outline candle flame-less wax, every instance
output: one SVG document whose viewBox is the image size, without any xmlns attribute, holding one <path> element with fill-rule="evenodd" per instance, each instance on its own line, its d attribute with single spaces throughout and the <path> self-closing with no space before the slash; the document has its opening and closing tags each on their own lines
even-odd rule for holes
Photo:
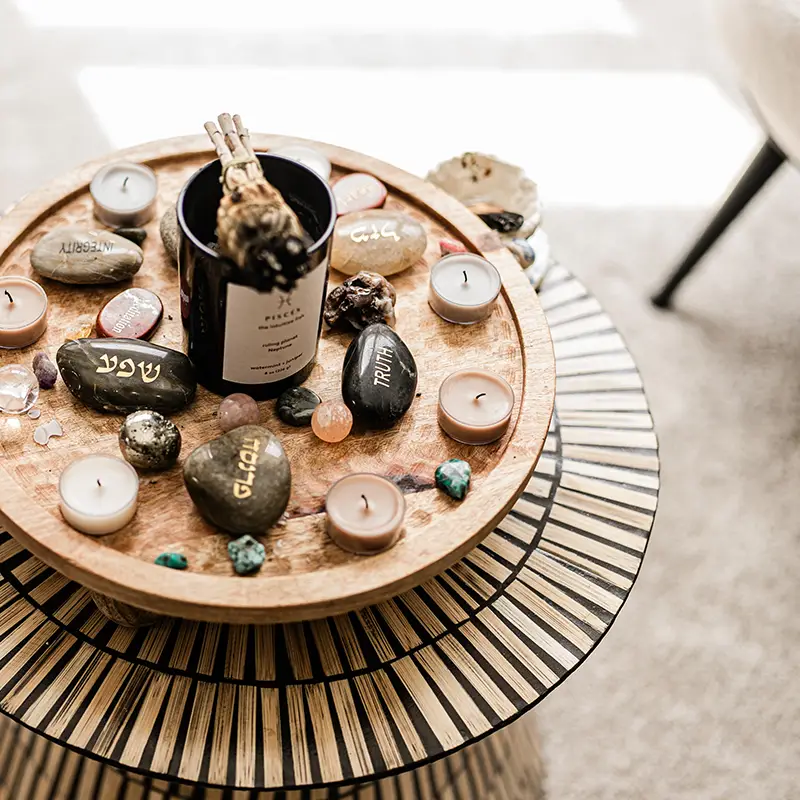
<svg viewBox="0 0 800 800">
<path fill-rule="evenodd" d="M 441 385 L 439 395 L 438 422 L 443 431 L 458 442 L 470 445 L 481 445 L 490 443 L 502 437 L 508 429 L 514 405 L 514 392 L 509 383 L 499 375 L 485 370 L 467 369 L 450 374 Z"/>
<path fill-rule="evenodd" d="M 43 334 L 47 327 L 48 299 L 44 290 L 38 283 L 22 276 L 9 275 L 0 277 L 0 348 L 13 349 L 26 347 L 38 340 Z"/>
<path fill-rule="evenodd" d="M 134 468 L 122 459 L 105 455 L 89 455 L 72 462 L 62 473 L 59 482 L 60 506 L 63 517 L 73 528 L 91 535 L 105 535 L 119 530 L 132 520 L 136 511 L 139 487 L 139 478 Z"/>
<path fill-rule="evenodd" d="M 343 549 L 361 555 L 376 554 L 389 548 L 396 542 L 402 531 L 406 505 L 404 497 L 395 484 L 383 477 L 367 473 L 355 473 L 339 480 L 331 487 L 326 498 L 327 530 L 333 541 Z"/>
</svg>

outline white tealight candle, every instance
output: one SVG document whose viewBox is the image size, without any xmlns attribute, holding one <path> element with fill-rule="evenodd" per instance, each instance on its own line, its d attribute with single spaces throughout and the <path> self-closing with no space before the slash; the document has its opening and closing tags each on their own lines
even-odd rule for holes
<svg viewBox="0 0 800 800">
<path fill-rule="evenodd" d="M 14 349 L 26 347 L 40 338 L 47 328 L 48 299 L 44 289 L 37 283 L 25 277 L 11 275 L 0 277 L 0 348 Z"/>
<path fill-rule="evenodd" d="M 501 279 L 499 273 L 493 264 L 479 256 L 468 253 L 455 253 L 442 258 L 431 267 L 429 286 L 429 304 L 434 311 L 446 321 L 461 324 L 472 324 L 488 317 L 491 313 L 501 288 Z"/>
<path fill-rule="evenodd" d="M 345 550 L 361 555 L 376 554 L 392 546 L 401 535 L 406 506 L 404 497 L 395 484 L 383 477 L 367 473 L 355 473 L 339 480 L 330 489 L 326 498 L 327 530 L 333 541 Z"/>
<path fill-rule="evenodd" d="M 72 462 L 61 474 L 59 486 L 61 512 L 67 522 L 79 531 L 92 535 L 105 535 L 121 529 L 131 521 L 136 511 L 139 487 L 139 478 L 134 468 L 122 459 L 105 455 L 90 455 Z"/>
<path fill-rule="evenodd" d="M 319 151 L 309 146 L 298 144 L 289 144 L 276 148 L 271 151 L 272 155 L 277 155 L 294 160 L 308 167 L 316 172 L 323 180 L 328 181 L 331 174 L 331 164 L 327 157 Z"/>
<path fill-rule="evenodd" d="M 138 227 L 149 221 L 154 215 L 158 187 L 155 173 L 145 165 L 127 162 L 117 162 L 101 168 L 91 181 L 90 190 L 94 203 L 94 214 L 101 222 L 110 227 Z"/>
</svg>

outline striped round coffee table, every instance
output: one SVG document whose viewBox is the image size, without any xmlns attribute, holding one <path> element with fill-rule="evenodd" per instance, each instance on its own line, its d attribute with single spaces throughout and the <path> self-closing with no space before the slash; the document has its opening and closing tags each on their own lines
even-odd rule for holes
<svg viewBox="0 0 800 800">
<path fill-rule="evenodd" d="M 241 800 L 337 798 L 521 798 L 541 797 L 541 764 L 532 716 L 513 724 L 585 660 L 620 612 L 640 569 L 656 507 L 659 483 L 657 443 L 641 382 L 630 354 L 599 303 L 565 269 L 553 269 L 539 294 L 554 336 L 558 377 L 556 411 L 545 450 L 525 493 L 501 525 L 457 565 L 414 590 L 362 611 L 314 622 L 260 627 L 219 625 L 170 620 L 142 629 L 119 627 L 96 609 L 87 591 L 44 565 L 5 534 L 0 535 L 0 792 L 15 800 L 222 798 Z"/>
</svg>

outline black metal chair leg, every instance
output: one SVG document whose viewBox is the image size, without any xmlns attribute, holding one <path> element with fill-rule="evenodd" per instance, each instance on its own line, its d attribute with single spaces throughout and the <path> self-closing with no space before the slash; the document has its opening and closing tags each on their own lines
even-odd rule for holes
<svg viewBox="0 0 800 800">
<path fill-rule="evenodd" d="M 675 271 L 660 291 L 651 297 L 654 305 L 661 308 L 669 307 L 674 292 L 732 222 L 786 159 L 785 155 L 775 142 L 768 139 L 728 196 L 719 210 Z"/>
</svg>

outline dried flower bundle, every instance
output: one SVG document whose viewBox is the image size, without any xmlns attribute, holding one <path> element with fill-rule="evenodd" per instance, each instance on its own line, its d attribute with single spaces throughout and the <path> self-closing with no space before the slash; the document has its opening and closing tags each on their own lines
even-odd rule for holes
<svg viewBox="0 0 800 800">
<path fill-rule="evenodd" d="M 204 127 L 214 145 L 222 166 L 223 195 L 217 214 L 217 236 L 220 253 L 230 259 L 240 268 L 243 281 L 262 291 L 270 291 L 275 288 L 288 292 L 307 271 L 307 249 L 311 242 L 294 212 L 288 205 L 279 191 L 267 181 L 251 144 L 249 133 L 239 116 L 225 113 L 218 116 L 219 128 L 212 122 L 207 122 Z"/>
</svg>

